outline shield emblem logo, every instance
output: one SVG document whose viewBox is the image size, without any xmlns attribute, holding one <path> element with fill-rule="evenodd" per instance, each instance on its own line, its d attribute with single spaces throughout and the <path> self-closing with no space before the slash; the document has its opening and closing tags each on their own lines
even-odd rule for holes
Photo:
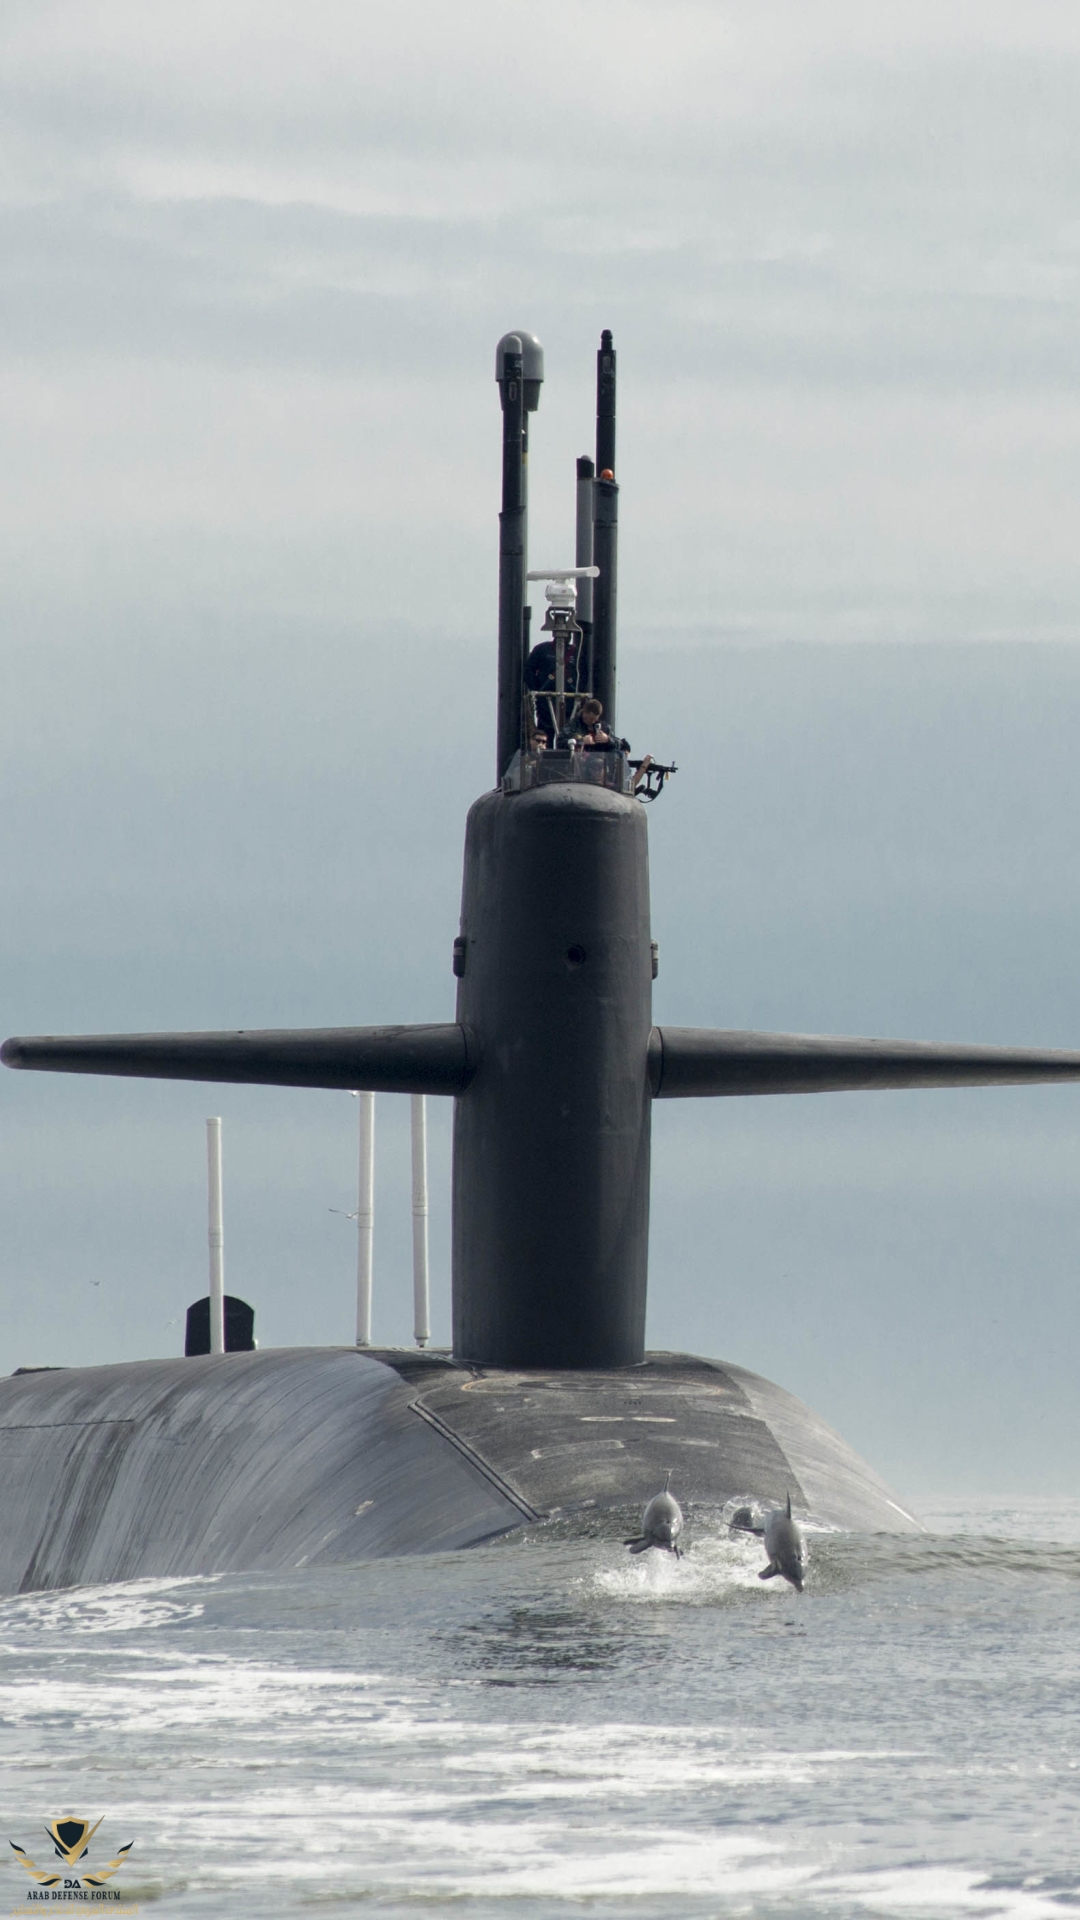
<svg viewBox="0 0 1080 1920">
<path fill-rule="evenodd" d="M 47 1825 L 46 1830 L 53 1841 L 56 1854 L 70 1867 L 74 1867 L 86 1850 L 88 1844 L 101 1821 L 92 1825 L 89 1821 L 68 1816 L 51 1821 Z"/>
</svg>

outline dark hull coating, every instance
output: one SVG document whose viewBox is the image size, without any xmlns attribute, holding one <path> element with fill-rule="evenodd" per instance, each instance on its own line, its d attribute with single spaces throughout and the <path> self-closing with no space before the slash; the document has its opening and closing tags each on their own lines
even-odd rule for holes
<svg viewBox="0 0 1080 1920">
<path fill-rule="evenodd" d="M 806 1094 L 838 1091 L 968 1087 L 1046 1083 L 1080 1080 L 1080 1054 L 1067 1050 L 994 1047 L 796 1034 L 691 1029 L 666 1026 L 653 1030 L 649 1047 L 650 1084 L 655 1098 Z"/>
<path fill-rule="evenodd" d="M 793 1501 L 825 1522 L 861 1530 L 908 1530 L 918 1526 L 844 1442 L 795 1398 L 744 1370 L 676 1355 L 654 1355 L 640 1366 L 607 1373 L 499 1372 L 414 1353 L 359 1354 L 350 1349 L 289 1349 L 33 1373 L 0 1381 L 0 1470 L 4 1491 L 0 1591 L 10 1593 L 139 1578 L 295 1568 L 465 1547 L 550 1515 L 641 1507 L 671 1467 L 674 1488 L 684 1506 L 714 1509 L 738 1494 Z"/>
<path fill-rule="evenodd" d="M 167 1575 L 288 1567 L 465 1546 L 520 1522 L 520 1510 L 408 1409 L 411 1397 L 394 1371 L 349 1349 L 285 1349 L 33 1373 L 0 1382 L 0 1458 L 4 1522 L 0 1538 L 0 1589 L 6 1592 Z"/>
<path fill-rule="evenodd" d="M 265 1084 L 412 1093 L 455 1094 L 467 1086 L 470 1072 L 465 1035 L 455 1023 L 442 1025 L 167 1034 L 12 1037 L 0 1050 L 5 1066 L 38 1070 L 249 1084 Z"/>
<path fill-rule="evenodd" d="M 637 1363 L 643 1356 L 647 1273 L 650 1113 L 647 1061 L 651 1021 L 651 960 L 646 817 L 637 800 L 599 787 L 565 783 L 509 796 L 494 791 L 476 802 L 468 815 L 461 924 L 464 964 L 457 1000 L 457 1022 L 478 1039 L 477 1071 L 455 1107 L 453 1266 L 455 1356 L 489 1366 L 616 1367 Z"/>
</svg>

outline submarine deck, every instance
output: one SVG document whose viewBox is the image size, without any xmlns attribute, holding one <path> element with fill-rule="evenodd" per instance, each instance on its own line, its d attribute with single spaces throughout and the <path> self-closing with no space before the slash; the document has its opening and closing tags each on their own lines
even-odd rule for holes
<svg viewBox="0 0 1080 1920">
<path fill-rule="evenodd" d="M 28 1372 L 0 1381 L 0 1471 L 3 1475 L 5 1526 L 0 1542 L 0 1593 L 151 1577 L 268 1570 L 461 1548 L 544 1518 L 640 1507 L 672 1469 L 673 1488 L 685 1508 L 714 1510 L 738 1495 L 793 1502 L 824 1523 L 865 1531 L 917 1531 L 919 1523 L 840 1437 L 792 1394 L 737 1366 L 676 1354 L 650 1354 L 642 1365 L 608 1372 L 508 1372 L 459 1363 L 435 1352 L 314 1348 L 285 1349 Z"/>
</svg>

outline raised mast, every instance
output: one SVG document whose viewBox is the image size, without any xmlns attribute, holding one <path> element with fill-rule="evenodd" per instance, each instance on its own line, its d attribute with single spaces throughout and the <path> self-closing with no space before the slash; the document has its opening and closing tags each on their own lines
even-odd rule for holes
<svg viewBox="0 0 1080 1920">
<path fill-rule="evenodd" d="M 527 566 L 527 415 L 537 409 L 543 374 L 543 350 L 535 335 L 521 331 L 504 334 L 496 350 L 496 373 L 503 416 L 501 508 L 499 518 L 498 683 L 496 782 L 500 780 L 522 743 L 523 676 L 527 642 L 526 578 Z"/>
<path fill-rule="evenodd" d="M 615 477 L 615 451 L 616 357 L 610 330 L 604 330 L 597 358 L 596 473 L 594 500 L 593 559 L 599 570 L 593 593 L 593 619 L 592 648 L 594 693 L 603 706 L 605 723 L 612 729 L 616 721 L 616 642 L 618 487 Z"/>
</svg>

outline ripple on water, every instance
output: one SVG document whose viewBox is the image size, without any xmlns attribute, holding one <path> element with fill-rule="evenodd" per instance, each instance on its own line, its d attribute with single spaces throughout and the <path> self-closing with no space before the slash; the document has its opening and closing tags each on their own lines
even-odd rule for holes
<svg viewBox="0 0 1080 1920">
<path fill-rule="evenodd" d="M 686 1557 L 627 1555 L 609 1515 L 576 1530 L 567 1523 L 465 1554 L 272 1576 L 160 1581 L 21 1597 L 0 1605 L 0 1712 L 14 1736 L 0 1755 L 10 1837 L 26 1844 L 50 1814 L 101 1814 L 118 1844 L 134 1837 L 145 1897 L 180 1915 L 277 1916 L 311 1905 L 358 1904 L 387 1915 L 453 1911 L 474 1920 L 547 1920 L 586 1909 L 600 1920 L 707 1920 L 902 1915 L 1057 1920 L 1080 1905 L 1075 1812 L 1080 1771 L 1080 1531 L 1023 1530 L 1003 1507 L 950 1514 L 948 1534 L 858 1537 L 810 1531 L 807 1592 L 760 1580 L 761 1540 L 727 1534 L 714 1514 L 688 1514 Z"/>
</svg>

